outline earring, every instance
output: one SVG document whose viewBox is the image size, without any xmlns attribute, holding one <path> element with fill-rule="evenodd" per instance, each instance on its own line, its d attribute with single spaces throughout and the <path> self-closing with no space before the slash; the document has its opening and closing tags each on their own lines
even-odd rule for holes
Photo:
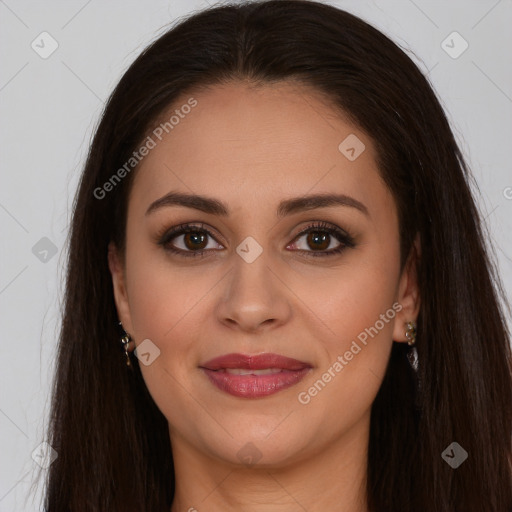
<svg viewBox="0 0 512 512">
<path fill-rule="evenodd" d="M 131 335 L 125 332 L 121 322 L 119 322 L 119 326 L 120 326 L 124 333 L 121 338 L 121 343 L 123 344 L 126 357 L 126 365 L 132 369 L 132 365 L 130 359 L 130 352 L 128 349 L 129 344 L 132 340 Z"/>
<path fill-rule="evenodd" d="M 411 346 L 415 345 L 416 339 L 416 323 L 414 322 L 407 322 L 407 327 L 405 335 L 408 340 L 408 345 Z"/>
</svg>

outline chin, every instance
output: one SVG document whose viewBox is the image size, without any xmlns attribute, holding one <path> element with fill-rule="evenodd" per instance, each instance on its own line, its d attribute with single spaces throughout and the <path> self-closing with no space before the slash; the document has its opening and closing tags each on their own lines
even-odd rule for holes
<svg viewBox="0 0 512 512">
<path fill-rule="evenodd" d="M 298 454 L 303 452 L 307 445 L 307 436 L 303 433 L 291 430 L 289 425 L 284 429 L 282 424 L 276 428 L 279 422 L 273 422 L 273 427 L 251 426 L 240 426 L 237 430 L 236 438 L 227 445 L 217 446 L 219 455 L 230 463 L 251 467 L 268 468 L 282 466 L 292 462 Z"/>
</svg>

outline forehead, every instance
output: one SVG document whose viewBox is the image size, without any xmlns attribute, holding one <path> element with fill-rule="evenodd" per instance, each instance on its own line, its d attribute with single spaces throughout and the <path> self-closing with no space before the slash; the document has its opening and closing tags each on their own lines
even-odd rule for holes
<svg viewBox="0 0 512 512">
<path fill-rule="evenodd" d="M 149 133 L 153 147 L 140 163 L 135 176 L 130 202 L 140 209 L 170 190 L 177 190 L 219 197 L 238 206 L 252 204 L 254 208 L 276 203 L 284 197 L 316 193 L 338 192 L 369 199 L 373 203 L 387 191 L 377 169 L 375 149 L 369 137 L 352 123 L 322 95 L 308 86 L 291 82 L 282 82 L 256 86 L 240 82 L 234 82 L 184 95 L 163 114 Z M 355 149 L 357 158 L 347 158 L 347 144 Z"/>
</svg>

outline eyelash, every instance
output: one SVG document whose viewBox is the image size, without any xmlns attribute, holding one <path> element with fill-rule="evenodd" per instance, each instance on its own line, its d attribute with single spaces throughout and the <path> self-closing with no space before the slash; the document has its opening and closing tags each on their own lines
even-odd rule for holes
<svg viewBox="0 0 512 512">
<path fill-rule="evenodd" d="M 303 236 L 312 232 L 317 232 L 326 233 L 335 238 L 340 242 L 340 246 L 335 249 L 327 251 L 308 251 L 300 249 L 295 251 L 304 254 L 305 252 L 308 256 L 317 257 L 327 257 L 337 255 L 341 253 L 346 249 L 355 247 L 354 238 L 348 233 L 326 222 L 325 221 L 312 223 L 294 237 L 292 243 L 294 243 Z M 162 235 L 157 235 L 158 243 L 167 251 L 171 253 L 186 257 L 204 257 L 207 252 L 211 251 L 211 249 L 205 249 L 197 251 L 186 251 L 173 247 L 170 243 L 171 240 L 181 235 L 189 233 L 203 233 L 216 240 L 213 235 L 202 223 L 198 226 L 190 224 L 182 224 L 166 232 Z"/>
</svg>

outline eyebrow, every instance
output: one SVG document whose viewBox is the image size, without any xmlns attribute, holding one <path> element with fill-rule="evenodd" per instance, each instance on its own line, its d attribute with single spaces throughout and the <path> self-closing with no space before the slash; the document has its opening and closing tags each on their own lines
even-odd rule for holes
<svg viewBox="0 0 512 512">
<path fill-rule="evenodd" d="M 342 194 L 318 194 L 304 196 L 283 200 L 279 205 L 277 209 L 277 216 L 282 217 L 302 211 L 335 206 L 346 206 L 354 208 L 361 212 L 368 217 L 370 216 L 367 207 L 361 202 L 350 196 Z M 145 216 L 163 207 L 178 206 L 186 207 L 199 210 L 206 213 L 224 217 L 230 214 L 229 208 L 221 200 L 199 195 L 175 192 L 170 192 L 152 203 L 147 210 Z"/>
</svg>

